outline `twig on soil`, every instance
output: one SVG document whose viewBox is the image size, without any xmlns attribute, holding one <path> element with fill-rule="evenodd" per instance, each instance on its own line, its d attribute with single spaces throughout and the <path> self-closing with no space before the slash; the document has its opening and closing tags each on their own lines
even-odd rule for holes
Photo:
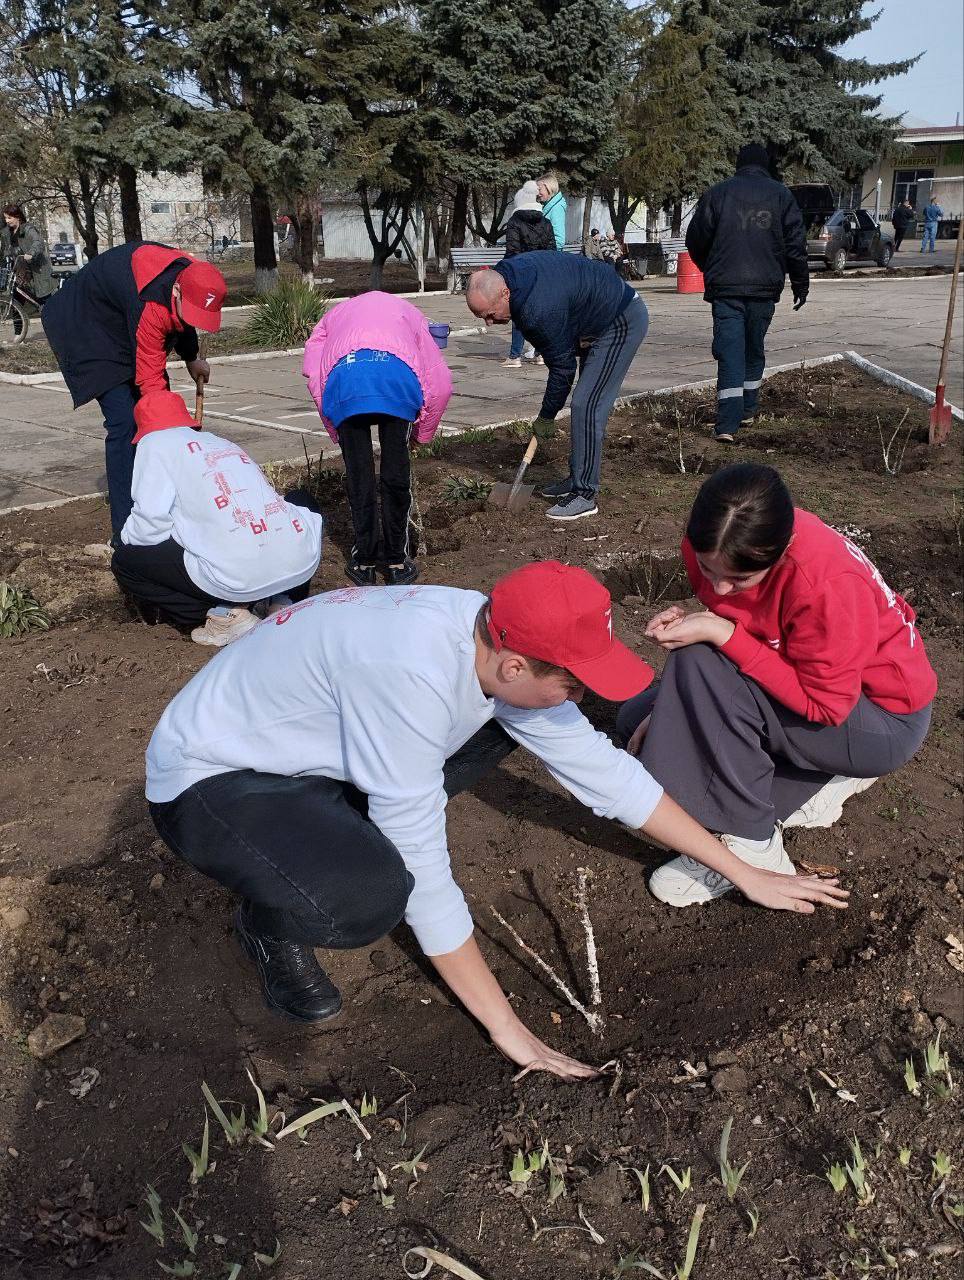
<svg viewBox="0 0 964 1280">
<path fill-rule="evenodd" d="M 885 470 L 889 474 L 896 476 L 900 472 L 903 460 L 913 428 L 913 424 L 908 428 L 903 445 L 892 462 L 891 453 L 900 431 L 909 414 L 908 408 L 886 443 L 879 416 L 877 422 Z"/>
<path fill-rule="evenodd" d="M 578 877 L 577 902 L 582 920 L 586 940 L 587 964 L 590 981 L 590 1003 L 594 1006 L 601 1005 L 601 988 L 595 938 L 587 903 L 587 893 L 588 883 L 591 873 L 588 867 L 577 868 Z"/>
<path fill-rule="evenodd" d="M 678 407 L 674 407 L 678 439 L 678 468 L 682 474 L 686 474 L 686 467 L 683 454 L 682 427 L 681 415 Z"/>
<path fill-rule="evenodd" d="M 542 971 L 552 982 L 571 1007 L 583 1016 L 592 1031 L 596 1034 L 601 1034 L 604 1026 L 604 1019 L 601 1013 L 587 1009 L 577 998 L 563 981 L 555 972 L 522 938 L 517 932 L 493 906 L 490 910 L 498 922 L 503 926 L 523 952 L 533 960 Z M 521 1078 L 522 1072 L 517 1078 Z"/>
<path fill-rule="evenodd" d="M 365 1127 L 356 1111 L 346 1099 L 342 1099 L 342 1104 L 346 1114 L 366 1140 L 371 1141 L 371 1135 L 367 1128 Z"/>
<path fill-rule="evenodd" d="M 423 557 L 427 554 L 427 545 L 425 541 L 423 519 L 419 503 L 416 477 L 414 469 L 411 474 L 411 487 L 412 505 L 409 517 L 409 521 L 416 534 L 416 556 Z"/>
<path fill-rule="evenodd" d="M 424 1246 L 417 1246 L 406 1251 L 402 1259 L 402 1267 L 408 1280 L 421 1280 L 428 1275 L 436 1264 L 461 1280 L 483 1280 L 479 1273 L 438 1250 Z M 410 1256 L 425 1260 L 425 1266 L 417 1271 L 409 1269 L 408 1260 Z"/>
</svg>

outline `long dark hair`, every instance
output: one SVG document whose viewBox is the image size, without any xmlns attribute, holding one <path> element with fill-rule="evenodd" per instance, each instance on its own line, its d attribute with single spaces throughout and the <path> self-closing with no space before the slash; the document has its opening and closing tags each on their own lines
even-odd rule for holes
<svg viewBox="0 0 964 1280">
<path fill-rule="evenodd" d="M 16 217 L 22 225 L 26 223 L 27 219 L 23 206 L 13 203 L 6 204 L 1 212 L 6 216 Z"/>
<path fill-rule="evenodd" d="M 779 473 L 770 466 L 745 463 L 724 467 L 704 482 L 696 497 L 687 526 L 687 537 L 695 552 L 722 555 L 734 571 L 749 573 L 771 568 L 785 551 L 793 535 L 794 511 L 791 496 Z"/>
</svg>

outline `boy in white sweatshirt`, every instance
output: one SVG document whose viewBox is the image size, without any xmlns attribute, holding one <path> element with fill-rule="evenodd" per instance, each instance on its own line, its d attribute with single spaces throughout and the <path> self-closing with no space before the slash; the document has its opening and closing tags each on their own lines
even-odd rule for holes
<svg viewBox="0 0 964 1280">
<path fill-rule="evenodd" d="M 558 781 L 598 815 L 616 819 L 716 868 L 758 902 L 806 911 L 824 895 L 814 879 L 760 872 L 740 860 L 683 812 L 637 761 L 595 730 L 577 707 L 586 686 L 614 701 L 649 685 L 652 670 L 613 637 L 610 594 L 586 571 L 551 561 L 527 565 L 497 582 L 488 598 L 479 592 L 442 587 L 349 588 L 320 595 L 270 617 L 193 678 L 165 710 L 147 749 L 147 797 L 156 829 L 174 852 L 242 897 L 235 924 L 240 943 L 257 967 L 268 1006 L 287 1017 L 314 1022 L 337 1014 L 342 998 L 314 957 L 312 947 L 351 949 L 369 945 L 405 919 L 445 982 L 512 1061 L 574 1079 L 594 1071 L 543 1043 L 515 1014 L 477 947 L 469 908 L 452 874 L 446 837 L 446 798 L 471 786 L 520 742 L 540 758 Z"/>
<path fill-rule="evenodd" d="M 239 445 L 196 427 L 181 396 L 163 390 L 146 395 L 135 405 L 136 445 L 132 490 L 133 508 L 122 529 L 111 567 L 120 586 L 149 615 L 153 613 L 179 627 L 194 627 L 193 640 L 220 647 L 254 627 L 261 616 L 304 597 L 321 558 L 323 521 L 317 506 L 305 491 L 294 491 L 282 498 Z"/>
</svg>

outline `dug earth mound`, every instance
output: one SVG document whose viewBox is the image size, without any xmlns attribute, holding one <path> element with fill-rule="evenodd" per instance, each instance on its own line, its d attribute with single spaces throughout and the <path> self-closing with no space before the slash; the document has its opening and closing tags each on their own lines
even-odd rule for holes
<svg viewBox="0 0 964 1280">
<path fill-rule="evenodd" d="M 587 1280 L 682 1271 L 696 1280 L 824 1280 L 872 1271 L 930 1280 L 959 1274 L 964 1206 L 959 1068 L 961 1025 L 961 774 L 959 424 L 946 450 L 927 447 L 927 408 L 833 364 L 765 383 L 761 416 L 728 451 L 708 439 L 712 406 L 700 397 L 652 398 L 615 416 L 608 431 L 599 518 L 556 527 L 536 499 L 517 517 L 485 504 L 487 485 L 511 478 L 526 443 L 523 430 L 442 439 L 415 462 L 425 581 L 479 588 L 526 560 L 554 557 L 592 569 L 613 592 L 616 630 L 657 666 L 662 655 L 642 637 L 650 614 L 689 595 L 677 550 L 683 522 L 703 476 L 737 457 L 777 465 L 797 502 L 848 535 L 912 604 L 941 684 L 930 735 L 913 764 L 851 800 L 834 828 L 788 832 L 787 849 L 800 866 L 837 868 L 853 894 L 848 912 L 766 913 L 731 895 L 707 908 L 674 912 L 649 897 L 644 878 L 662 855 L 631 833 L 591 817 L 522 752 L 449 807 L 450 848 L 488 959 L 527 1022 L 553 1045 L 608 1067 L 599 1081 L 579 1086 L 530 1073 L 521 1082 L 434 978 L 404 927 L 366 950 L 326 957 L 346 1004 L 336 1022 L 308 1030 L 270 1016 L 232 938 L 229 897 L 173 860 L 152 829 L 143 798 L 143 749 L 164 705 L 209 656 L 166 627 L 148 628 L 129 614 L 96 547 L 108 537 L 107 506 L 96 500 L 0 518 L 0 578 L 31 590 L 50 615 L 51 630 L 0 642 L 3 744 L 0 825 L 0 1275 L 6 1280 L 136 1280 L 162 1274 L 289 1280 L 394 1280 L 410 1247 L 433 1248 L 484 1280 Z M 584 1002 L 591 995 L 577 899 L 578 869 L 585 866 L 606 1026 L 595 1036 L 494 918 L 493 907 Z M 314 590 L 341 587 L 350 534 L 340 471 L 311 469 L 329 536 Z M 541 442 L 530 479 L 543 482 L 565 470 L 566 437 Z M 610 731 L 614 709 L 594 701 L 587 712 Z M 408 1275 L 420 1274 L 424 1258 L 408 1254 Z"/>
</svg>

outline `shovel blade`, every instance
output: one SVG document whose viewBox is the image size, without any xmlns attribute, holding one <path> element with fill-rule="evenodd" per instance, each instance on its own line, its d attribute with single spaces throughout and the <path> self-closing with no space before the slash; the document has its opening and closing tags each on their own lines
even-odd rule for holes
<svg viewBox="0 0 964 1280">
<path fill-rule="evenodd" d="M 944 404 L 934 405 L 930 411 L 929 418 L 929 444 L 933 446 L 943 446 L 950 436 L 952 420 L 950 405 Z"/>
<path fill-rule="evenodd" d="M 513 512 L 518 512 L 527 505 L 535 489 L 535 485 L 520 485 L 513 494 L 513 486 L 505 482 L 497 482 L 490 492 L 488 500 L 491 504 L 504 507 Z"/>
</svg>

